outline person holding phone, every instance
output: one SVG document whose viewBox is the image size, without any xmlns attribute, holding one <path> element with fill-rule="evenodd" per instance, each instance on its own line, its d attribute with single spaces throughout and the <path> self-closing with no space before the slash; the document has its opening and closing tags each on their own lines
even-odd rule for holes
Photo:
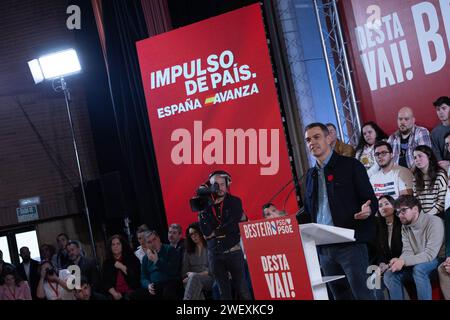
<svg viewBox="0 0 450 320">
<path fill-rule="evenodd" d="M 167 244 L 162 243 L 158 233 L 154 230 L 146 233 L 145 240 L 147 245 L 146 254 L 142 259 L 141 274 L 141 289 L 137 290 L 132 294 L 131 299 L 143 300 L 151 299 L 174 300 L 181 299 L 183 289 L 180 272 L 181 262 L 181 257 L 178 251 L 173 247 Z"/>
</svg>

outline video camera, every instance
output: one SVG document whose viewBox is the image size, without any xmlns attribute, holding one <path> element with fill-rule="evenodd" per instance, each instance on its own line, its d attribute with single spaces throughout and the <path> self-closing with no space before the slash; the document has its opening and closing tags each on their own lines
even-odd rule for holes
<svg viewBox="0 0 450 320">
<path fill-rule="evenodd" d="M 210 207 L 214 204 L 214 197 L 217 197 L 219 189 L 218 183 L 211 184 L 202 184 L 196 191 L 196 196 L 190 199 L 190 207 L 193 212 L 198 212 L 203 211 Z"/>
</svg>

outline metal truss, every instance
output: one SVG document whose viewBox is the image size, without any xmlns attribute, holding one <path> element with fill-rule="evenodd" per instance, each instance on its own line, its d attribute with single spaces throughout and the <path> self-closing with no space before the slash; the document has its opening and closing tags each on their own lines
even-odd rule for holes
<svg viewBox="0 0 450 320">
<path fill-rule="evenodd" d="M 346 44 L 344 41 L 336 0 L 313 0 L 321 39 L 332 96 L 333 103 L 336 115 L 338 125 L 338 129 L 341 139 L 356 146 L 358 141 L 361 127 L 360 118 L 349 66 L 346 50 Z"/>
</svg>

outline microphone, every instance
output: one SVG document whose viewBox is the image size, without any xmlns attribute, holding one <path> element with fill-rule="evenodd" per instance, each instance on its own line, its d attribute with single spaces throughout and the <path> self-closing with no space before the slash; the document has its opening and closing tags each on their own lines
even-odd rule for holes
<svg viewBox="0 0 450 320">
<path fill-rule="evenodd" d="M 299 183 L 301 184 L 304 177 L 307 172 L 306 170 L 300 177 L 296 179 L 295 177 L 290 180 L 278 191 L 273 195 L 267 203 L 270 203 L 293 182 L 295 182 L 295 183 L 294 187 L 290 190 L 284 202 L 283 209 L 284 210 L 288 199 L 289 199 L 291 193 L 294 191 L 298 184 Z"/>
</svg>

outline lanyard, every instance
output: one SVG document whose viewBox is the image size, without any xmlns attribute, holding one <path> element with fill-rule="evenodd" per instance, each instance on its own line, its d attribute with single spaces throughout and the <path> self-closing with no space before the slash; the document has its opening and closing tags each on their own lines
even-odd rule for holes
<svg viewBox="0 0 450 320">
<path fill-rule="evenodd" d="M 59 294 L 58 289 L 59 285 L 57 282 L 56 287 L 57 288 L 53 287 L 53 286 L 51 282 L 48 282 L 49 285 L 52 290 L 55 294 L 56 298 L 59 298 Z"/>
<path fill-rule="evenodd" d="M 10 293 L 14 300 L 16 300 L 16 294 L 15 296 L 16 288 L 13 290 L 15 291 L 11 290 L 11 288 L 7 287 Z"/>
<path fill-rule="evenodd" d="M 212 208 L 214 212 L 214 216 L 217 221 L 217 223 L 218 221 L 220 225 L 221 224 L 223 219 L 223 209 L 224 201 L 223 200 L 220 204 L 220 207 L 218 211 L 219 211 L 220 215 L 220 222 L 218 218 L 217 219 L 218 215 L 218 212 L 216 210 L 216 206 L 213 206 Z"/>
</svg>

